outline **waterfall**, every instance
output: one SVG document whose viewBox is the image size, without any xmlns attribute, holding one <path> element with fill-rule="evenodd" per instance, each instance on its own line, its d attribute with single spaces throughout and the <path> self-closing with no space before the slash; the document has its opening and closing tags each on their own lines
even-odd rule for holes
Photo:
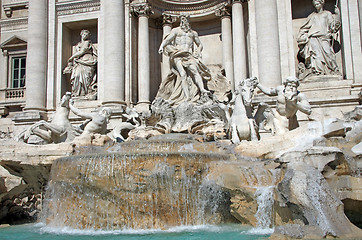
<svg viewBox="0 0 362 240">
<path fill-rule="evenodd" d="M 263 229 L 267 229 L 273 227 L 273 211 L 274 199 L 273 194 L 274 190 L 274 186 L 268 186 L 264 187 L 258 187 L 255 193 L 256 201 L 257 199 L 258 208 L 256 213 L 255 216 L 257 220 L 257 227 Z"/>
<path fill-rule="evenodd" d="M 128 229 L 163 229 L 175 226 L 188 225 L 217 224 L 230 216 L 222 216 L 230 211 L 224 210 L 229 207 L 229 196 L 214 184 L 207 181 L 208 163 L 212 161 L 224 161 L 230 157 L 224 154 L 199 152 L 195 151 L 183 152 L 182 150 L 191 150 L 193 146 L 184 141 L 181 148 L 175 143 L 159 142 L 149 143 L 140 142 L 138 146 L 123 144 L 121 148 L 130 150 L 122 153 L 114 149 L 108 153 L 72 156 L 58 159 L 53 163 L 51 175 L 47 190 L 42 219 L 48 226 L 60 228 L 67 227 L 75 229 L 100 229 L 105 230 Z M 137 153 L 135 149 L 149 150 Z"/>
</svg>

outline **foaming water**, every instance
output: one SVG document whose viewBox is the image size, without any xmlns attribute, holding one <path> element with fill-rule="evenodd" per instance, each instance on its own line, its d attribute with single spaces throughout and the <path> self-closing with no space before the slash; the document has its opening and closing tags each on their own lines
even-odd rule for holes
<svg viewBox="0 0 362 240">
<path fill-rule="evenodd" d="M 30 224 L 26 225 L 14 226 L 11 227 L 0 229 L 0 239 L 23 240 L 35 239 L 40 240 L 86 240 L 90 239 L 97 240 L 127 240 L 131 239 L 144 240 L 148 239 L 159 240 L 169 239 L 178 240 L 197 240 L 201 239 L 216 240 L 223 239 L 234 240 L 263 240 L 268 238 L 269 234 L 255 231 L 251 233 L 247 228 L 236 225 L 209 225 L 183 226 L 175 227 L 165 230 L 153 229 L 155 230 L 137 230 L 127 229 L 111 231 L 97 230 L 80 230 L 68 228 L 51 228 L 42 224 Z"/>
<path fill-rule="evenodd" d="M 274 228 L 265 228 L 258 227 L 250 229 L 245 232 L 246 234 L 259 235 L 269 235 L 273 233 L 274 232 Z"/>
<path fill-rule="evenodd" d="M 255 215 L 257 219 L 257 227 L 268 232 L 269 230 L 273 225 L 272 219 L 273 215 L 273 211 L 274 199 L 273 194 L 274 190 L 274 186 L 269 186 L 265 187 L 261 187 L 257 188 L 255 194 L 258 205 L 258 207 L 257 211 Z"/>
</svg>

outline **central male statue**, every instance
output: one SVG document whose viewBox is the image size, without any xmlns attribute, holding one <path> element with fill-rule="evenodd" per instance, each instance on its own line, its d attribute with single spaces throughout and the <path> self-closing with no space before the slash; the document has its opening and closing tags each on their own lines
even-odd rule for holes
<svg viewBox="0 0 362 240">
<path fill-rule="evenodd" d="M 169 100 L 172 105 L 177 105 L 184 101 L 189 101 L 194 102 L 198 100 L 201 94 L 207 94 L 210 92 L 204 88 L 204 80 L 210 80 L 211 76 L 208 69 L 201 61 L 201 52 L 203 47 L 196 31 L 192 30 L 187 16 L 181 14 L 180 21 L 180 26 L 173 29 L 167 37 L 163 41 L 160 46 L 159 51 L 160 54 L 164 53 L 169 57 L 171 72 L 166 79 L 163 79 L 157 96 L 166 100 Z"/>
</svg>

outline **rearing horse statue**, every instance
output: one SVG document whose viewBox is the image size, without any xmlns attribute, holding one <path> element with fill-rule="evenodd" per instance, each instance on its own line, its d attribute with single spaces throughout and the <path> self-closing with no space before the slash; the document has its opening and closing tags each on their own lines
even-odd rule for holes
<svg viewBox="0 0 362 240">
<path fill-rule="evenodd" d="M 23 131 L 16 136 L 16 140 L 18 141 L 22 140 L 27 143 L 30 136 L 34 135 L 38 136 L 44 140 L 48 143 L 58 143 L 68 141 L 72 141 L 76 135 L 74 130 L 69 120 L 69 113 L 70 109 L 69 106 L 69 102 L 71 98 L 71 92 L 67 92 L 62 98 L 58 107 L 57 108 L 52 120 L 49 122 L 42 120 L 34 124 L 27 129 Z"/>
<path fill-rule="evenodd" d="M 257 78 L 249 78 L 242 81 L 237 85 L 233 98 L 230 102 L 231 105 L 233 105 L 233 110 L 232 114 L 230 118 L 230 125 L 231 141 L 234 143 L 238 143 L 242 140 L 250 140 L 254 141 L 258 140 L 257 126 L 256 126 L 253 115 L 252 102 L 251 102 L 254 94 L 254 90 L 258 82 Z"/>
</svg>

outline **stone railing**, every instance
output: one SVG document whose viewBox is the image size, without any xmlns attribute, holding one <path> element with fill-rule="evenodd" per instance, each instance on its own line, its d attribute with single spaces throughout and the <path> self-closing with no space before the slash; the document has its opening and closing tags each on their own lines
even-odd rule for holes
<svg viewBox="0 0 362 240">
<path fill-rule="evenodd" d="M 6 92 L 6 98 L 14 99 L 25 98 L 25 88 L 16 88 L 14 89 L 7 89 Z"/>
<path fill-rule="evenodd" d="M 0 92 L 0 100 L 3 102 L 7 103 L 12 102 L 12 103 L 17 102 L 24 102 L 25 100 L 26 88 L 9 88 L 5 89 L 1 89 Z"/>
</svg>

